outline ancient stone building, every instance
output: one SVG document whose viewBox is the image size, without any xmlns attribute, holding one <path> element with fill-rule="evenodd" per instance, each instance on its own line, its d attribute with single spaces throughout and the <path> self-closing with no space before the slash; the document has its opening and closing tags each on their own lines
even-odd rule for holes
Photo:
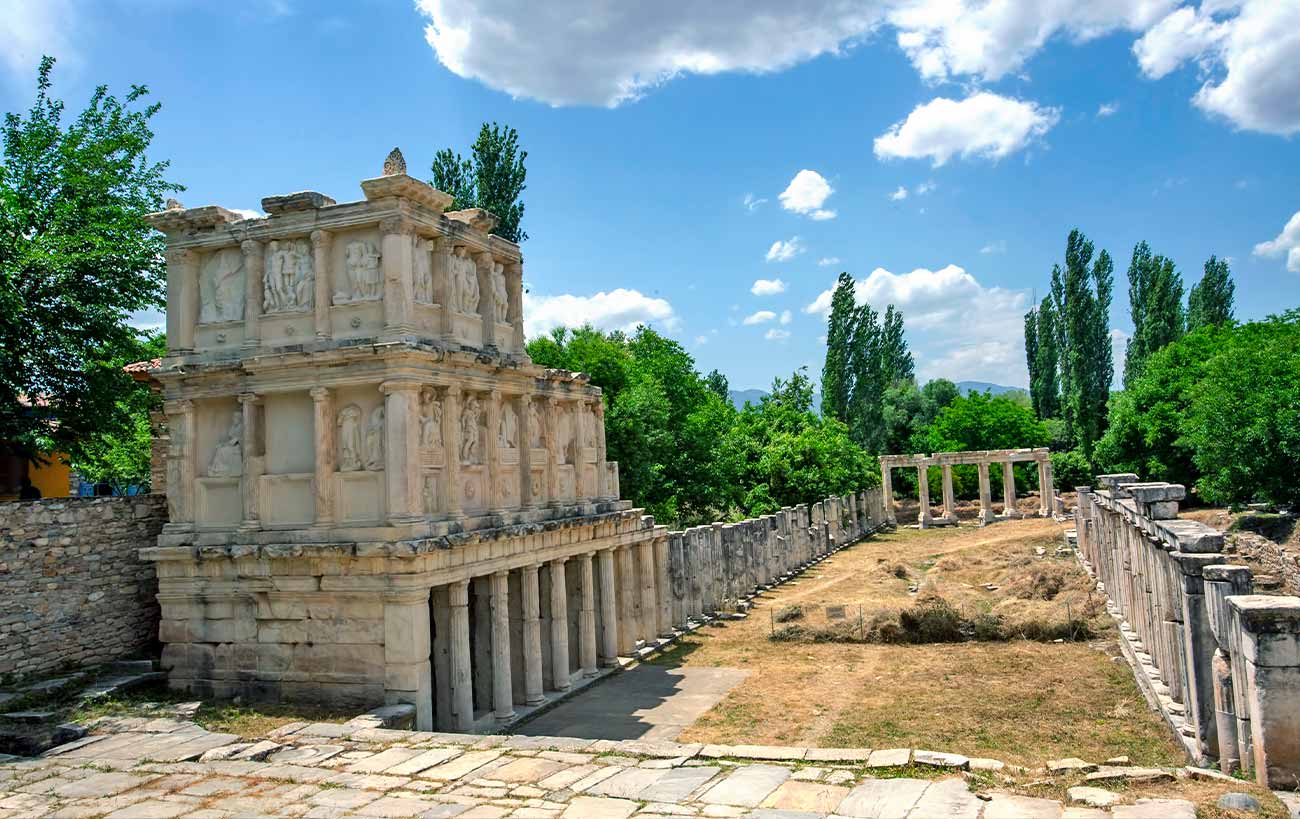
<svg viewBox="0 0 1300 819">
<path fill-rule="evenodd" d="M 158 370 L 170 433 L 166 479 L 170 518 L 156 546 L 141 553 L 157 566 L 164 661 L 173 685 L 207 696 L 313 701 L 362 708 L 385 702 L 415 703 L 418 727 L 469 730 L 512 719 L 518 709 L 540 705 L 670 626 L 660 620 L 654 547 L 667 533 L 619 499 L 617 464 L 606 461 L 602 395 L 581 375 L 536 367 L 525 354 L 519 246 L 491 234 L 496 218 L 479 209 L 447 212 L 451 197 L 408 175 L 396 150 L 378 177 L 361 182 L 364 200 L 340 204 L 317 192 L 302 192 L 261 200 L 268 217 L 248 219 L 216 206 L 186 209 L 173 202 L 149 221 L 166 235 L 168 355 Z"/>
</svg>

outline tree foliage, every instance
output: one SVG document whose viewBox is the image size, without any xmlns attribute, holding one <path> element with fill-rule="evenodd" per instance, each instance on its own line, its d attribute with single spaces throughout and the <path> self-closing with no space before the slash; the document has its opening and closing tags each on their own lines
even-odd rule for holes
<svg viewBox="0 0 1300 819">
<path fill-rule="evenodd" d="M 134 85 L 121 100 L 98 87 L 83 112 L 70 122 L 64 122 L 65 104 L 51 95 L 54 60 L 47 57 L 40 62 L 35 103 L 26 115 L 6 114 L 3 129 L 3 163 L 0 167 L 0 443 L 7 451 L 35 458 L 42 452 L 70 449 L 85 437 L 109 433 L 138 434 L 135 418 L 122 404 L 134 386 L 119 364 L 138 347 L 138 333 L 125 323 L 130 312 L 161 307 L 164 275 L 162 239 L 144 222 L 144 214 L 161 209 L 165 193 L 181 189 L 165 179 L 166 162 L 151 162 L 147 155 L 153 136 L 149 123 L 160 105 L 145 103 L 147 89 Z"/>
<path fill-rule="evenodd" d="M 1212 255 L 1205 263 L 1203 277 L 1191 290 L 1188 301 L 1187 318 L 1188 331 L 1192 331 L 1207 326 L 1221 326 L 1232 322 L 1234 317 L 1234 301 L 1235 285 L 1232 281 L 1228 261 Z"/>
<path fill-rule="evenodd" d="M 1149 356 L 1182 336 L 1186 325 L 1186 317 L 1182 304 L 1184 286 L 1172 260 L 1160 255 L 1154 255 L 1144 240 L 1135 246 L 1128 271 L 1130 312 L 1135 331 L 1127 344 L 1124 367 L 1124 384 L 1126 389 L 1138 374 Z"/>
<path fill-rule="evenodd" d="M 499 220 L 494 233 L 513 242 L 521 243 L 529 237 L 520 227 L 526 206 L 519 198 L 525 188 L 527 151 L 520 150 L 517 131 L 513 127 L 484 122 L 471 148 L 468 160 L 448 147 L 437 152 L 431 167 L 433 186 L 453 196 L 453 209 L 477 207 L 492 212 Z"/>
</svg>

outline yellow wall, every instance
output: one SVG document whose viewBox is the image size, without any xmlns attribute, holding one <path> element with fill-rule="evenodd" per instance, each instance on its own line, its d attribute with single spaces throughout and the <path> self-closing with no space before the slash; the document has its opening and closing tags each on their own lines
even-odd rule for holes
<svg viewBox="0 0 1300 819">
<path fill-rule="evenodd" d="M 28 462 L 27 467 L 27 474 L 34 486 L 40 490 L 43 498 L 69 497 L 71 471 L 66 454 L 54 453 L 47 456 L 50 461 L 44 465 Z M 0 494 L 0 500 L 16 500 L 18 496 Z"/>
</svg>

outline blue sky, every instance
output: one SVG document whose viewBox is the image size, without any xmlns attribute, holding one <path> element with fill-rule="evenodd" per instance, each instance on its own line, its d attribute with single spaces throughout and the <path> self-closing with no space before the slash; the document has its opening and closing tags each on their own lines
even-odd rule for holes
<svg viewBox="0 0 1300 819">
<path fill-rule="evenodd" d="M 172 0 L 0 0 L 0 111 L 26 110 L 40 52 L 57 55 L 56 91 L 78 111 L 95 84 L 146 84 L 164 108 L 156 120 L 155 156 L 170 159 L 183 203 L 258 210 L 261 197 L 307 188 L 350 201 L 394 145 L 401 146 L 413 174 L 425 176 L 435 149 L 466 148 L 484 119 L 515 125 L 529 154 L 524 246 L 530 330 L 586 318 L 608 328 L 647 321 L 683 342 L 703 370 L 720 369 L 736 388 L 764 387 L 802 364 L 818 374 L 823 352 L 825 292 L 841 268 L 858 277 L 860 298 L 902 306 L 921 376 L 1025 384 L 1021 317 L 1062 255 L 1067 232 L 1076 225 L 1116 259 L 1115 337 L 1129 330 L 1124 271 L 1136 240 L 1174 259 L 1191 287 L 1210 253 L 1231 257 L 1240 317 L 1253 319 L 1300 303 L 1300 0 L 1096 0 L 1086 3 L 960 0 L 718 0 L 710 4 L 489 0 L 310 2 L 303 0 L 251 0 L 233 7 Z"/>
</svg>

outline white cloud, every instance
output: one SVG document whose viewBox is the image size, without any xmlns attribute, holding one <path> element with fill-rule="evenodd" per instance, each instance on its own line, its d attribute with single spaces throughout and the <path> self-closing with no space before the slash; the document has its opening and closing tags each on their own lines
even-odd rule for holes
<svg viewBox="0 0 1300 819">
<path fill-rule="evenodd" d="M 1104 118 L 1109 117 L 1118 112 L 1120 106 L 1116 103 L 1103 103 L 1099 105 L 1096 115 L 1099 118 Z"/>
<path fill-rule="evenodd" d="M 922 182 L 915 187 L 915 191 L 916 195 L 925 195 L 932 191 L 937 187 L 937 183 L 931 180 L 931 181 Z"/>
<path fill-rule="evenodd" d="M 509 0 L 417 0 L 416 7 L 429 21 L 424 36 L 442 64 L 453 73 L 515 96 L 536 99 L 552 105 L 586 105 L 617 106 L 684 74 L 708 75 L 734 71 L 763 72 L 780 70 L 826 53 L 839 53 L 868 35 L 880 21 L 883 2 L 854 3 L 843 0 L 720 0 L 703 4 L 673 0 L 663 3 Z"/>
<path fill-rule="evenodd" d="M 241 216 L 241 218 L 246 219 L 264 218 L 268 215 L 259 210 L 239 208 L 230 208 L 231 211 Z"/>
<path fill-rule="evenodd" d="M 881 159 L 895 158 L 916 159 L 930 157 L 935 167 L 944 165 L 953 157 L 999 159 L 1024 148 L 1032 141 L 1041 137 L 1058 122 L 1059 109 L 979 91 L 960 101 L 940 97 L 917 106 L 904 121 L 896 123 L 874 141 L 874 153 Z"/>
<path fill-rule="evenodd" d="M 1290 272 L 1300 273 L 1300 211 L 1297 211 L 1289 220 L 1277 237 L 1272 240 L 1259 243 L 1254 246 L 1253 253 L 1260 256 L 1269 257 L 1278 257 L 1285 254 L 1287 267 Z"/>
<path fill-rule="evenodd" d="M 702 346 L 708 343 L 709 339 L 708 335 L 698 335 L 694 337 L 694 344 L 697 346 Z"/>
<path fill-rule="evenodd" d="M 831 266 L 840 264 L 841 260 L 837 257 L 824 257 L 819 259 L 817 263 L 820 266 Z"/>
<path fill-rule="evenodd" d="M 524 297 L 525 329 L 528 336 L 533 337 L 543 334 L 558 326 L 576 327 L 589 323 L 599 329 L 632 331 L 639 325 L 657 325 L 669 331 L 674 330 L 681 324 L 671 304 L 665 299 L 647 296 L 636 290 L 620 288 L 607 292 L 602 291 L 590 296 L 577 296 L 570 294 L 551 296 L 536 296 L 525 292 Z"/>
<path fill-rule="evenodd" d="M 1242 129 L 1281 135 L 1300 133 L 1300 4 L 1290 0 L 1205 0 L 1195 12 L 1190 7 L 1178 8 L 1155 25 L 1133 46 L 1143 73 L 1154 80 L 1164 76 L 1188 61 L 1196 61 L 1204 82 L 1193 98 L 1194 104 L 1209 114 L 1220 116 Z"/>
<path fill-rule="evenodd" d="M 764 339 L 771 341 L 780 341 L 788 339 L 791 337 L 791 333 L 788 331 L 776 328 L 770 328 L 764 335 Z"/>
<path fill-rule="evenodd" d="M 983 246 L 979 252 L 982 254 L 998 254 L 1005 253 L 1007 248 L 1007 244 L 1005 240 L 1000 239 L 989 243 Z"/>
<path fill-rule="evenodd" d="M 773 320 L 777 318 L 777 314 L 769 310 L 760 310 L 744 318 L 742 323 L 747 326 L 765 323 Z"/>
<path fill-rule="evenodd" d="M 43 55 L 51 55 L 65 65 L 79 63 L 79 55 L 72 43 L 71 35 L 78 27 L 79 16 L 69 0 L 0 0 L 0 60 L 16 82 L 26 86 L 34 85 L 36 69 Z"/>
<path fill-rule="evenodd" d="M 938 270 L 921 268 L 899 275 L 879 267 L 854 285 L 857 303 L 868 303 L 882 314 L 890 303 L 903 311 L 908 340 L 918 358 L 918 370 L 922 381 L 941 376 L 954 380 L 973 379 L 1018 386 L 1028 383 L 1023 352 L 1023 316 L 1029 301 L 1027 293 L 982 285 L 974 276 L 959 266 L 949 265 Z M 829 314 L 833 289 L 826 289 L 803 311 L 824 316 Z"/>
<path fill-rule="evenodd" d="M 765 259 L 770 262 L 774 261 L 781 262 L 787 261 L 804 252 L 804 248 L 798 236 L 794 236 L 788 241 L 777 240 L 768 250 Z"/>
<path fill-rule="evenodd" d="M 743 204 L 747 211 L 752 213 L 768 201 L 766 198 L 757 198 L 751 193 L 747 193 L 744 198 Z"/>
<path fill-rule="evenodd" d="M 779 321 L 781 325 L 787 325 L 791 323 L 793 318 L 791 310 L 787 309 L 780 314 Z"/>
<path fill-rule="evenodd" d="M 1019 70 L 1025 62 L 1055 36 L 1062 35 L 1079 43 L 1119 29 L 1141 31 L 1179 4 L 1180 0 L 1088 0 L 1084 3 L 1060 0 L 903 0 L 888 13 L 889 22 L 897 29 L 897 42 L 924 80 L 940 81 L 962 76 L 992 82 Z"/>
<path fill-rule="evenodd" d="M 900 201 L 906 199 L 909 195 L 906 187 L 900 185 L 896 190 L 889 195 L 890 200 L 895 201 Z"/>
<path fill-rule="evenodd" d="M 824 203 L 834 191 L 830 184 L 817 171 L 802 169 L 794 176 L 788 186 L 778 197 L 783 209 L 818 220 L 834 219 L 836 215 L 835 211 L 823 208 Z"/>
<path fill-rule="evenodd" d="M 751 287 L 751 293 L 756 296 L 765 296 L 776 295 L 785 292 L 787 285 L 783 280 L 777 278 L 772 280 L 762 279 L 756 280 Z"/>
</svg>

